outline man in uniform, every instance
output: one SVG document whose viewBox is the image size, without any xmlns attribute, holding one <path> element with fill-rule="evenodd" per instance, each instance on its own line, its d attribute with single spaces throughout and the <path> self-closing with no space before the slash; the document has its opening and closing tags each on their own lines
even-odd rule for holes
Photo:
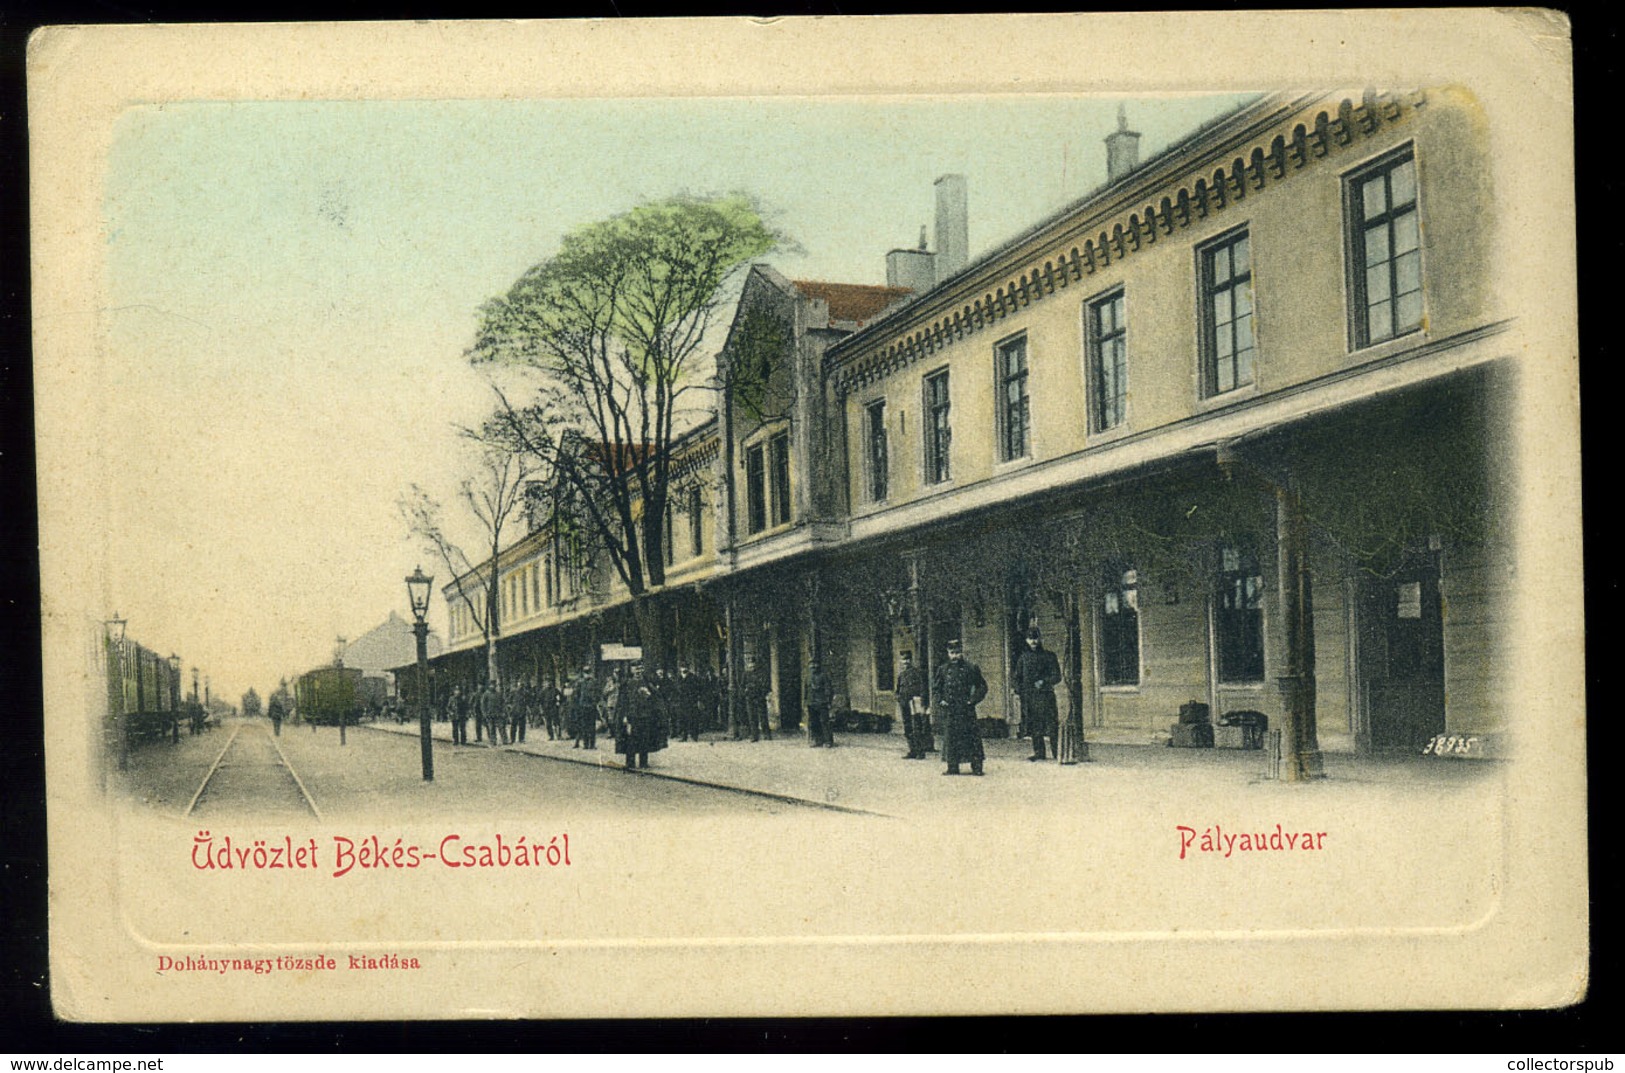
<svg viewBox="0 0 1625 1073">
<path fill-rule="evenodd" d="M 925 712 L 925 677 L 922 671 L 913 664 L 912 653 L 905 650 L 901 655 L 902 665 L 896 677 L 894 691 L 899 708 L 908 750 L 904 759 L 926 759 L 928 751 L 934 747 L 929 720 Z"/>
<path fill-rule="evenodd" d="M 1028 630 L 1026 638 L 1027 649 L 1018 656 L 1015 669 L 1015 690 L 1019 696 L 1022 720 L 1032 739 L 1033 752 L 1028 761 L 1046 760 L 1046 736 L 1050 743 L 1050 754 L 1058 759 L 1058 713 L 1054 689 L 1060 677 L 1060 667 L 1056 655 L 1042 646 L 1040 630 L 1035 627 Z"/>
<path fill-rule="evenodd" d="M 546 679 L 540 682 L 538 693 L 538 704 L 542 725 L 546 730 L 549 740 L 555 740 L 561 735 L 560 714 L 561 697 L 557 687 L 552 679 Z"/>
<path fill-rule="evenodd" d="M 700 679 L 687 665 L 682 664 L 672 690 L 676 698 L 677 724 L 675 728 L 683 741 L 699 741 L 702 724 L 703 685 Z"/>
<path fill-rule="evenodd" d="M 932 698 L 944 735 L 943 758 L 947 766 L 944 775 L 959 775 L 961 762 L 969 761 L 972 775 L 982 776 L 985 755 L 975 708 L 986 695 L 988 687 L 980 669 L 964 659 L 962 643 L 956 638 L 947 643 L 947 659 L 935 668 L 932 677 Z"/>
<path fill-rule="evenodd" d="M 453 744 L 467 744 L 468 700 L 462 691 L 460 685 L 454 685 L 446 703 L 447 715 L 451 722 L 452 740 Z"/>
<path fill-rule="evenodd" d="M 572 748 L 596 749 L 597 709 L 598 695 L 597 684 L 592 673 L 592 666 L 590 660 L 583 664 L 574 681 L 568 701 L 569 725 L 574 741 Z"/>
<path fill-rule="evenodd" d="M 811 659 L 805 693 L 805 700 L 808 716 L 808 729 L 811 747 L 835 747 L 832 722 L 833 688 L 827 675 L 822 671 L 820 661 L 816 658 Z"/>
<path fill-rule="evenodd" d="M 510 688 L 507 707 L 508 723 L 508 739 L 509 743 L 524 742 L 530 713 L 532 693 L 522 682 L 516 681 Z"/>
<path fill-rule="evenodd" d="M 501 721 L 502 699 L 494 685 L 489 680 L 480 695 L 478 717 L 488 739 L 487 743 L 488 747 L 494 747 L 503 743 Z"/>
</svg>

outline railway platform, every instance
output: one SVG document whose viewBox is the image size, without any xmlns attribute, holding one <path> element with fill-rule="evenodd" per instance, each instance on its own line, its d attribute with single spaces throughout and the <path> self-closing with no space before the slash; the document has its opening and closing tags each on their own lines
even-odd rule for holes
<svg viewBox="0 0 1625 1073">
<path fill-rule="evenodd" d="M 1028 762 L 1031 746 L 1026 739 L 985 740 L 985 776 L 945 777 L 939 753 L 922 760 L 905 760 L 901 734 L 839 734 L 835 749 L 812 749 L 803 733 L 792 732 L 754 743 L 710 733 L 700 742 L 675 741 L 650 757 L 650 769 L 627 774 L 625 778 L 672 780 L 829 809 L 904 816 L 1005 807 L 1048 809 L 1074 806 L 1082 798 L 1121 798 L 1127 802 L 1173 791 L 1200 788 L 1266 796 L 1302 789 L 1266 778 L 1266 758 L 1261 751 L 1168 748 L 1161 745 L 1090 741 L 1090 762 L 1066 765 L 1054 761 Z M 1493 769 L 1483 764 L 1406 757 L 1375 759 L 1331 754 L 1327 759 L 1327 788 L 1352 782 L 1435 786 L 1484 777 Z M 606 768 L 624 767 L 611 742 L 600 735 L 596 750 L 577 749 L 569 740 L 548 740 L 544 731 L 530 730 L 524 742 L 495 748 L 572 764 Z M 448 723 L 431 725 L 438 749 L 492 749 L 486 742 L 453 747 Z M 366 729 L 416 737 L 417 724 L 369 723 Z"/>
</svg>

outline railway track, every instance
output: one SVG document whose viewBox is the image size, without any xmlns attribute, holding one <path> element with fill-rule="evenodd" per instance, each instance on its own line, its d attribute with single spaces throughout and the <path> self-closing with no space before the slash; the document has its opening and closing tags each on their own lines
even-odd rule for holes
<svg viewBox="0 0 1625 1073">
<path fill-rule="evenodd" d="M 320 810 L 268 729 L 256 723 L 239 723 L 207 772 L 183 814 L 189 817 L 248 810 L 258 813 L 298 813 L 323 818 Z"/>
</svg>

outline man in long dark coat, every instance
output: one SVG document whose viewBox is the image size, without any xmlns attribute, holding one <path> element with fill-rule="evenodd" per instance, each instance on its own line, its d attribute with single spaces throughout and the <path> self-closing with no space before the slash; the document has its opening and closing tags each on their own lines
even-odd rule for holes
<svg viewBox="0 0 1625 1073">
<path fill-rule="evenodd" d="M 683 741 L 699 741 L 703 723 L 702 708 L 704 701 L 704 686 L 702 680 L 685 664 L 680 667 L 678 676 L 674 681 L 674 692 L 676 696 L 676 730 Z"/>
<path fill-rule="evenodd" d="M 280 736 L 283 721 L 286 714 L 280 694 L 274 693 L 269 701 L 268 714 L 273 724 L 275 736 Z"/>
<path fill-rule="evenodd" d="M 677 722 L 679 702 L 674 679 L 664 667 L 656 668 L 646 681 L 649 687 L 654 711 L 657 717 L 668 730 Z"/>
<path fill-rule="evenodd" d="M 487 682 L 478 699 L 478 718 L 485 731 L 487 747 L 494 747 L 503 744 L 503 706 L 502 697 L 493 683 Z"/>
<path fill-rule="evenodd" d="M 805 700 L 808 717 L 808 729 L 811 747 L 835 747 L 831 710 L 834 696 L 833 687 L 828 677 L 823 671 L 819 659 L 813 659 L 810 664 L 805 693 Z"/>
<path fill-rule="evenodd" d="M 980 669 L 964 659 L 962 643 L 956 639 L 948 642 L 946 660 L 935 668 L 932 677 L 933 705 L 944 734 L 943 758 L 947 766 L 944 775 L 959 775 L 961 763 L 969 761 L 972 775 L 982 776 L 985 755 L 975 708 L 986 695 L 988 687 Z"/>
<path fill-rule="evenodd" d="M 703 729 L 714 731 L 724 731 L 728 729 L 726 690 L 724 680 L 711 667 L 705 667 L 701 678 L 703 723 Z"/>
<path fill-rule="evenodd" d="M 598 713 L 598 688 L 592 673 L 591 662 L 584 663 L 574 680 L 568 700 L 568 728 L 573 738 L 573 748 L 596 749 L 596 736 Z"/>
<path fill-rule="evenodd" d="M 468 744 L 467 733 L 467 726 L 469 714 L 469 702 L 460 685 L 454 685 L 446 703 L 446 712 L 451 723 L 452 739 L 454 744 Z"/>
<path fill-rule="evenodd" d="M 1015 669 L 1015 688 L 1020 700 L 1022 720 L 1032 739 L 1033 751 L 1029 761 L 1046 760 L 1046 737 L 1050 743 L 1050 754 L 1058 759 L 1058 712 L 1054 690 L 1061 676 L 1057 655 L 1043 647 L 1039 630 L 1035 627 L 1028 630 L 1026 640 L 1027 648 L 1018 657 Z"/>
<path fill-rule="evenodd" d="M 526 732 L 532 700 L 532 693 L 522 682 L 516 681 L 510 688 L 507 700 L 507 742 L 512 743 L 525 742 Z"/>
<path fill-rule="evenodd" d="M 561 699 L 559 691 L 552 679 L 541 680 L 538 691 L 538 711 L 541 721 L 541 727 L 546 730 L 549 740 L 555 740 L 562 734 L 560 719 L 560 707 Z"/>
<path fill-rule="evenodd" d="M 636 768 L 648 769 L 648 753 L 667 747 L 667 737 L 663 718 L 651 680 L 644 680 L 641 664 L 634 664 L 630 679 L 623 684 L 617 699 L 616 734 L 616 752 L 626 757 L 625 770 L 630 771 Z"/>
<path fill-rule="evenodd" d="M 743 685 L 742 706 L 746 729 L 750 731 L 752 741 L 758 741 L 765 736 L 768 740 L 772 739 L 767 708 L 767 698 L 771 688 L 770 676 L 765 668 L 758 665 L 753 657 L 747 656 Z"/>
<path fill-rule="evenodd" d="M 912 653 L 902 652 L 902 666 L 896 677 L 894 691 L 899 708 L 908 750 L 904 757 L 908 759 L 926 759 L 928 751 L 934 747 L 928 716 L 925 712 L 926 683 L 924 673 L 913 664 Z"/>
</svg>

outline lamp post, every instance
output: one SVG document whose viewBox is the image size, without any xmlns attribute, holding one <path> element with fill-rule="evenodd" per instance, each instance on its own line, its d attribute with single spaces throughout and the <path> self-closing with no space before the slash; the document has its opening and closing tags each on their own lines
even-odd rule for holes
<svg viewBox="0 0 1625 1073">
<path fill-rule="evenodd" d="M 115 728 L 119 743 L 119 770 L 126 770 L 128 763 L 128 737 L 125 716 L 125 690 L 123 674 L 123 653 L 125 633 L 127 622 L 115 612 L 112 618 L 106 622 L 107 635 L 114 658 L 114 676 L 117 694 L 117 709 L 114 714 Z"/>
<path fill-rule="evenodd" d="M 177 654 L 172 654 L 167 660 L 171 674 L 170 678 L 171 692 L 171 718 L 172 744 L 178 744 L 179 738 L 180 702 L 179 698 L 182 660 Z"/>
<path fill-rule="evenodd" d="M 417 702 L 420 730 L 423 781 L 433 781 L 433 768 L 430 714 L 427 699 L 427 661 L 426 642 L 428 629 L 426 618 L 433 576 L 425 576 L 418 565 L 412 575 L 405 578 L 414 620 L 413 629 L 416 641 L 417 668 L 418 676 Z"/>
<path fill-rule="evenodd" d="M 346 698 L 342 675 L 334 685 L 339 694 L 339 719 L 340 741 L 341 746 L 347 744 L 346 730 L 347 712 L 349 702 Z M 340 670 L 344 668 L 344 653 L 346 646 L 346 638 L 340 635 L 336 640 L 334 660 L 334 667 Z"/>
</svg>

